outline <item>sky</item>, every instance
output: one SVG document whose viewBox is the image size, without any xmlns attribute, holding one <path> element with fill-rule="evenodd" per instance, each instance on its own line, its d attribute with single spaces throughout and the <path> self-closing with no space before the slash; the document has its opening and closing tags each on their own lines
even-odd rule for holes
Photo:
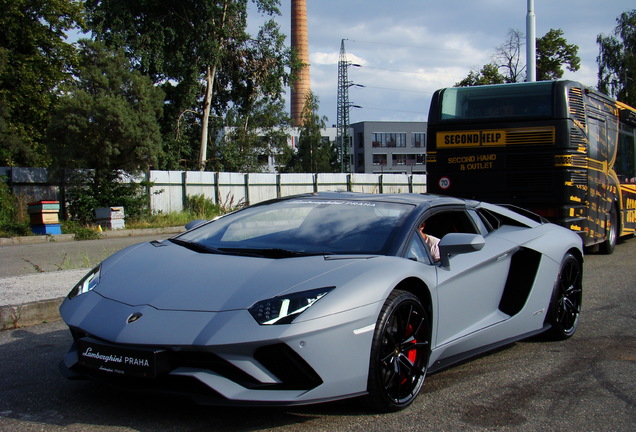
<svg viewBox="0 0 636 432">
<path fill-rule="evenodd" d="M 349 81 L 366 87 L 353 86 L 349 90 L 350 103 L 363 107 L 350 109 L 350 122 L 375 121 L 426 121 L 432 94 L 435 90 L 453 85 L 467 76 L 472 69 L 479 69 L 491 61 L 496 49 L 506 41 L 509 30 L 514 29 L 526 35 L 527 0 L 307 0 L 308 32 L 312 91 L 319 99 L 319 114 L 328 118 L 328 125 L 336 124 L 338 65 L 341 43 L 343 38 L 349 61 L 362 66 L 348 68 Z M 578 81 L 589 86 L 596 86 L 598 45 L 596 41 L 598 34 L 611 35 L 621 13 L 636 8 L 634 0 L 535 0 L 536 34 L 539 38 L 552 29 L 561 29 L 567 42 L 578 46 L 582 65 L 576 73 L 565 70 L 564 78 Z M 281 15 L 276 20 L 290 43 L 291 0 L 281 0 Z M 249 19 L 257 23 L 260 18 L 254 10 Z M 525 63 L 525 45 L 522 49 L 522 62 Z"/>
</svg>

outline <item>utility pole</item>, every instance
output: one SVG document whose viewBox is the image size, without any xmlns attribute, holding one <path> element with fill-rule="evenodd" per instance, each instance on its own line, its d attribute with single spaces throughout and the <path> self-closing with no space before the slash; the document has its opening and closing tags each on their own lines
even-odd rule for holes
<svg viewBox="0 0 636 432">
<path fill-rule="evenodd" d="M 527 0 L 526 32 L 526 74 L 527 72 L 526 81 L 528 82 L 532 82 L 536 81 L 536 20 L 534 12 L 534 0 Z"/>
</svg>

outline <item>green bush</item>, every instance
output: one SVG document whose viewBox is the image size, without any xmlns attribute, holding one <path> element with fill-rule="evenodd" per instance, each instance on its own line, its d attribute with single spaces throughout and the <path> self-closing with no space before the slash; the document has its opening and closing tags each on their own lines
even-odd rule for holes
<svg viewBox="0 0 636 432">
<path fill-rule="evenodd" d="M 210 199 L 206 198 L 203 194 L 198 194 L 200 195 L 186 196 L 185 211 L 190 214 L 196 219 L 211 219 L 223 213 L 221 207 Z"/>
<path fill-rule="evenodd" d="M 66 197 L 68 204 L 68 212 L 71 219 L 77 221 L 82 225 L 88 225 L 95 221 L 95 209 L 100 207 L 123 206 L 126 218 L 139 218 L 150 215 L 150 198 L 147 193 L 148 182 L 142 182 L 138 183 L 125 181 L 125 174 L 121 173 L 107 182 L 102 181 L 97 185 L 90 173 L 76 172 L 70 180 L 70 185 L 66 187 Z"/>
<path fill-rule="evenodd" d="M 20 222 L 16 216 L 16 199 L 5 182 L 4 178 L 0 177 L 0 236 L 5 237 L 29 235 L 31 234 L 30 227 L 28 221 Z"/>
<path fill-rule="evenodd" d="M 0 176 L 0 229 L 7 225 L 11 224 L 15 222 L 15 201 L 13 196 L 10 191 L 8 186 L 5 182 L 5 178 Z"/>
</svg>

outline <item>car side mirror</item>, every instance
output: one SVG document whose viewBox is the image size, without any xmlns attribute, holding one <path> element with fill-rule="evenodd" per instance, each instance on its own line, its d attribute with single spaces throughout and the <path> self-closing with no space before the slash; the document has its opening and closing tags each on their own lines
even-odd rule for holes
<svg viewBox="0 0 636 432">
<path fill-rule="evenodd" d="M 189 230 L 198 226 L 209 221 L 205 220 L 206 219 L 196 219 L 198 220 L 194 220 L 185 225 L 185 229 L 188 230 Z"/>
<path fill-rule="evenodd" d="M 450 256 L 453 255 L 469 253 L 481 250 L 485 244 L 485 240 L 482 235 L 465 233 L 449 233 L 444 236 L 439 243 L 440 259 L 442 267 L 446 268 L 450 268 Z"/>
</svg>

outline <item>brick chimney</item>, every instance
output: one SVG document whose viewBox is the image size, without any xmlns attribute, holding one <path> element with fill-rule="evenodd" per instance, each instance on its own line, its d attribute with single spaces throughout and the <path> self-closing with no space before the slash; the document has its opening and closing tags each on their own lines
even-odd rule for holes
<svg viewBox="0 0 636 432">
<path fill-rule="evenodd" d="M 304 65 L 297 73 L 297 80 L 292 84 L 291 91 L 291 117 L 292 125 L 297 126 L 301 126 L 301 116 L 305 103 L 306 97 L 310 90 L 310 78 L 309 55 L 306 5 L 306 0 L 291 0 L 291 40 L 292 48 L 297 52 L 299 59 Z"/>
</svg>

